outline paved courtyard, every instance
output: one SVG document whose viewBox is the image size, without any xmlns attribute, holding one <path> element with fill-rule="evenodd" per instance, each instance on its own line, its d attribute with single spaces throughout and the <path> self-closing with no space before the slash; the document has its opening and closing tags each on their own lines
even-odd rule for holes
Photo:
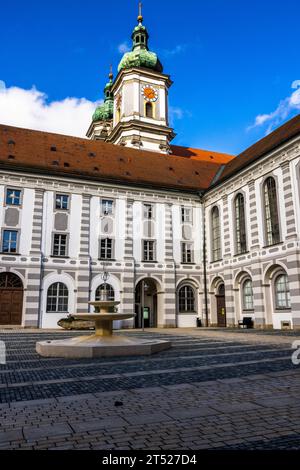
<svg viewBox="0 0 300 470">
<path fill-rule="evenodd" d="M 242 449 L 300 449 L 300 367 L 291 363 L 291 343 L 300 336 L 293 332 L 263 332 L 203 329 L 185 330 L 151 330 L 147 332 L 123 332 L 119 334 L 132 335 L 158 336 L 172 340 L 172 349 L 150 357 L 141 357 L 73 360 L 40 358 L 35 352 L 35 341 L 75 336 L 71 333 L 13 330 L 0 330 L 0 339 L 7 344 L 7 365 L 0 365 L 0 449 L 147 449 L 151 450 Z"/>
</svg>

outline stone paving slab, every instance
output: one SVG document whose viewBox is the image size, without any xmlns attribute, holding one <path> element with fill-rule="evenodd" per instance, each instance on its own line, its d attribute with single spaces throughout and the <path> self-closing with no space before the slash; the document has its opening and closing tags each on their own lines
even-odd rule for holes
<svg viewBox="0 0 300 470">
<path fill-rule="evenodd" d="M 0 338 L 7 343 L 8 363 L 0 369 L 0 449 L 139 449 L 162 450 L 269 448 L 300 448 L 300 404 L 298 398 L 300 379 L 300 367 L 293 366 L 290 359 L 291 351 L 288 346 L 295 336 L 284 337 L 274 334 L 224 332 L 200 329 L 169 331 L 127 332 L 122 334 L 155 337 L 159 335 L 172 341 L 174 348 L 149 358 L 118 358 L 106 360 L 80 360 L 40 359 L 34 351 L 35 341 L 55 337 L 71 337 L 71 333 L 31 331 L 29 335 L 21 330 L 0 332 Z"/>
<path fill-rule="evenodd" d="M 52 437 L 56 437 L 60 435 L 67 435 L 72 434 L 72 430 L 68 423 L 58 423 L 54 425 L 46 425 L 42 424 L 36 427 L 23 427 L 23 431 L 25 439 L 29 441 L 34 441 L 42 439 L 43 437 L 47 438 Z"/>
</svg>

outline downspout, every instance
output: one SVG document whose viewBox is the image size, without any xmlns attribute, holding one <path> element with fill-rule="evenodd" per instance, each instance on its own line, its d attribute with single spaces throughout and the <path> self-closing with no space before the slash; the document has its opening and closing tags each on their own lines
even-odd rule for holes
<svg viewBox="0 0 300 470">
<path fill-rule="evenodd" d="M 40 248 L 40 271 L 39 288 L 38 309 L 38 329 L 42 328 L 42 294 L 43 290 L 44 270 L 44 254 L 43 249 L 44 227 L 45 220 L 47 224 L 47 216 L 45 216 L 45 211 L 47 212 L 48 201 L 46 199 L 46 209 L 45 206 L 45 191 L 43 194 L 43 210 L 41 226 Z"/>
<path fill-rule="evenodd" d="M 203 192 L 199 192 L 198 194 L 202 205 L 202 216 L 203 238 L 203 245 L 202 249 L 203 253 L 203 271 L 204 293 L 204 298 L 205 320 L 205 326 L 207 327 L 209 326 L 208 313 L 208 300 L 207 279 L 207 266 L 206 247 L 207 249 L 206 242 L 206 225 L 205 210 L 205 206 L 203 198 Z"/>
</svg>

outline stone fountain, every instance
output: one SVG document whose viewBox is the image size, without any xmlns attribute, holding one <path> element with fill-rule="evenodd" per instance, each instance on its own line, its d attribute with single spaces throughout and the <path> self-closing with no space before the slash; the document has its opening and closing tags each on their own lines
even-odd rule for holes
<svg viewBox="0 0 300 470">
<path fill-rule="evenodd" d="M 127 335 L 113 335 L 113 322 L 116 320 L 123 320 L 135 317 L 134 313 L 125 314 L 116 312 L 116 307 L 120 302 L 108 300 L 107 283 L 108 273 L 104 273 L 103 278 L 105 282 L 101 291 L 99 300 L 89 303 L 94 309 L 93 313 L 74 314 L 73 318 L 81 320 L 95 321 L 95 333 L 91 335 L 75 337 L 62 340 L 44 341 L 36 343 L 36 349 L 37 353 L 44 357 L 86 358 L 137 355 L 150 355 L 170 348 L 172 344 L 168 341 L 156 340 Z"/>
</svg>

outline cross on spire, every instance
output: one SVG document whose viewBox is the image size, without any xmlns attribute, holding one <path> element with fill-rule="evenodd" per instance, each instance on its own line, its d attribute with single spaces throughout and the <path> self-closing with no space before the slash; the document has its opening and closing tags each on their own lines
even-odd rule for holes
<svg viewBox="0 0 300 470">
<path fill-rule="evenodd" d="M 142 23 L 143 19 L 142 12 L 142 2 L 139 2 L 139 9 L 138 22 L 141 23 Z"/>
</svg>

